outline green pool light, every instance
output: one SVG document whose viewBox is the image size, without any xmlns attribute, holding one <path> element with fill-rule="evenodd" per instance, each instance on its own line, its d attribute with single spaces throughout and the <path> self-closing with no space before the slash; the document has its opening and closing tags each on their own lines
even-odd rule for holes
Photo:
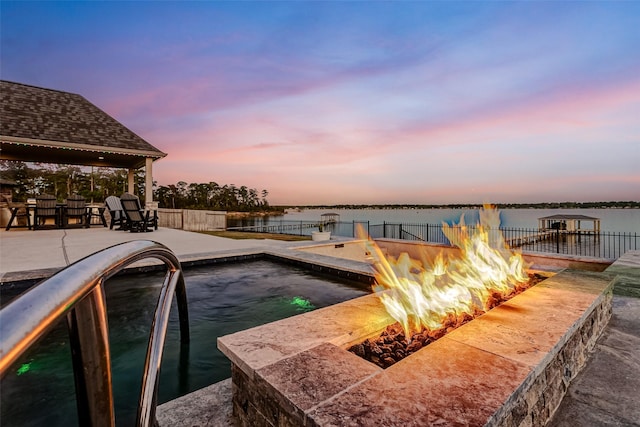
<svg viewBox="0 0 640 427">
<path fill-rule="evenodd" d="M 310 301 L 301 297 L 297 296 L 293 297 L 290 303 L 295 306 L 299 309 L 306 310 L 311 310 L 315 308 L 311 303 Z"/>
<path fill-rule="evenodd" d="M 31 368 L 31 363 L 33 362 L 28 362 L 30 363 L 25 363 L 20 366 L 17 371 L 17 375 L 21 375 L 28 372 Z"/>
</svg>

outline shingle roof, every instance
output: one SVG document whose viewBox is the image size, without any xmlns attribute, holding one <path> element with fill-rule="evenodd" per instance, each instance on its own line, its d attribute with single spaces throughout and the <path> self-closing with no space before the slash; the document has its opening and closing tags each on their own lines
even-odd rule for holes
<svg viewBox="0 0 640 427">
<path fill-rule="evenodd" d="M 557 214 L 555 215 L 554 215 L 538 218 L 540 220 L 599 220 L 599 218 L 592 217 L 583 215 L 571 214 Z"/>
<path fill-rule="evenodd" d="M 99 152 L 133 156 L 160 158 L 166 155 L 80 95 L 0 80 L 0 137 L 3 143 L 12 143 L 25 142 L 44 147 L 84 150 L 92 151 L 93 146 Z M 3 159 L 7 150 L 3 149 Z M 145 161 L 137 159 L 137 164 Z"/>
</svg>

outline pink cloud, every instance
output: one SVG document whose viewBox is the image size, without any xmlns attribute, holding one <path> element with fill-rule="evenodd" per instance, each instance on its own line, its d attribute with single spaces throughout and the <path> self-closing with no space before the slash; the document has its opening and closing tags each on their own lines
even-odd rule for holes
<svg viewBox="0 0 640 427">
<path fill-rule="evenodd" d="M 498 105 L 489 110 L 485 110 L 463 117 L 452 117 L 438 124 L 428 125 L 417 124 L 406 129 L 409 136 L 417 140 L 427 141 L 431 144 L 471 142 L 477 137 L 488 131 L 492 134 L 506 137 L 510 135 L 535 134 L 550 134 L 567 131 L 574 132 L 597 128 L 607 124 L 609 120 L 607 114 L 612 110 L 626 109 L 632 106 L 635 110 L 640 109 L 640 78 L 627 81 L 617 82 L 607 85 L 586 88 L 571 88 L 548 95 L 530 99 L 518 105 Z"/>
</svg>

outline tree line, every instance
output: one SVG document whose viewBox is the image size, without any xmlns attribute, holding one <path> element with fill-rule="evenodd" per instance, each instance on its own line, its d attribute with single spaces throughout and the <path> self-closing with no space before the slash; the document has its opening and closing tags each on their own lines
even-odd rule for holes
<svg viewBox="0 0 640 427">
<path fill-rule="evenodd" d="M 246 186 L 237 187 L 233 184 L 220 185 L 216 182 L 202 183 L 187 183 L 180 180 L 176 185 L 160 186 L 154 189 L 154 199 L 159 202 L 159 206 L 169 208 L 182 208 L 249 212 L 271 210 L 267 199 L 268 191 L 264 189 L 260 191 Z"/>
<path fill-rule="evenodd" d="M 564 201 L 566 202 L 547 202 L 525 203 L 492 203 L 492 205 L 499 209 L 509 209 L 513 208 L 526 209 L 577 209 L 600 208 L 640 208 L 640 201 L 606 201 L 584 202 Z M 349 204 L 327 205 L 293 205 L 281 206 L 286 209 L 293 208 L 326 209 L 389 209 L 480 209 L 484 204 L 471 204 L 459 203 L 457 204 Z"/>
<path fill-rule="evenodd" d="M 109 196 L 114 195 L 119 196 L 128 190 L 128 178 L 126 170 L 114 168 L 32 163 L 2 160 L 0 164 L 0 172 L 4 180 L 12 181 L 13 201 L 23 202 L 40 194 L 46 193 L 54 195 L 59 200 L 63 200 L 72 194 L 79 194 L 91 202 L 102 202 Z M 231 184 L 219 184 L 215 182 L 203 183 L 189 183 L 182 181 L 172 185 L 160 186 L 154 181 L 153 186 L 154 200 L 159 201 L 159 207 L 181 209 L 179 208 L 254 212 L 272 209 L 267 199 L 268 191 Z M 143 171 L 136 171 L 134 178 L 134 186 L 136 194 L 143 199 L 145 195 L 145 179 Z"/>
</svg>

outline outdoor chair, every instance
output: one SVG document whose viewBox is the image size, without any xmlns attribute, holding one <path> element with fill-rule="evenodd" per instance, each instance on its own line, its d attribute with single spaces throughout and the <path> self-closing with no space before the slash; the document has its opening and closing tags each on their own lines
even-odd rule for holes
<svg viewBox="0 0 640 427">
<path fill-rule="evenodd" d="M 151 211 L 144 211 L 141 206 L 138 197 L 129 193 L 124 193 L 120 198 L 124 214 L 126 218 L 128 228 L 130 232 L 142 232 L 153 231 L 155 224 L 155 216 L 151 218 Z"/>
<path fill-rule="evenodd" d="M 29 210 L 24 203 L 16 203 L 9 201 L 7 201 L 8 208 L 11 212 L 11 216 L 6 226 L 5 230 L 7 231 L 12 228 L 21 227 L 26 227 L 31 230 L 31 225 L 30 214 Z M 24 218 L 25 225 L 18 225 L 22 218 Z"/>
<path fill-rule="evenodd" d="M 34 210 L 34 216 L 33 229 L 35 230 L 39 227 L 45 225 L 47 219 L 52 218 L 54 219 L 54 223 L 56 227 L 60 225 L 58 211 L 56 207 L 57 202 L 55 196 L 48 194 L 42 194 L 36 197 L 36 204 Z"/>
<path fill-rule="evenodd" d="M 68 197 L 62 212 L 62 225 L 66 227 L 69 225 L 69 219 L 75 219 L 80 221 L 75 224 L 81 225 L 87 229 L 89 226 L 89 215 L 84 196 L 74 195 Z"/>
<path fill-rule="evenodd" d="M 110 229 L 113 229 L 114 225 L 118 225 L 120 229 L 127 230 L 126 219 L 125 214 L 124 214 L 120 198 L 116 196 L 110 196 L 105 199 L 105 203 L 106 207 L 109 212 L 111 218 L 110 223 Z"/>
<path fill-rule="evenodd" d="M 123 194 L 127 194 L 127 198 L 135 199 L 138 210 L 143 214 L 141 215 L 146 216 L 148 211 L 149 219 L 149 223 L 156 231 L 158 228 L 158 224 L 157 211 L 148 209 L 146 207 L 142 207 L 142 205 L 138 196 L 128 193 Z"/>
</svg>

